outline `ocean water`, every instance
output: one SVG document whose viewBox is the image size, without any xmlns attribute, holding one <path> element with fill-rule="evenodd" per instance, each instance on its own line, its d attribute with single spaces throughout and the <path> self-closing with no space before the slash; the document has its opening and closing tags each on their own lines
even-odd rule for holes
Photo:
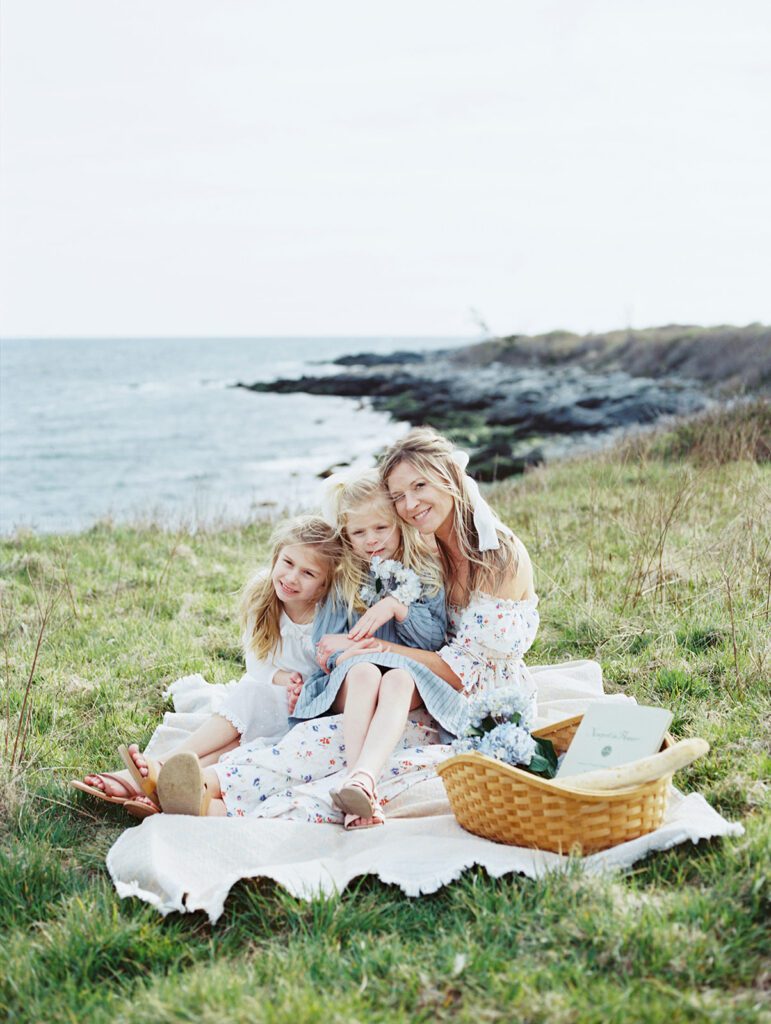
<svg viewBox="0 0 771 1024">
<path fill-rule="evenodd" d="M 318 474 L 341 460 L 369 466 L 374 452 L 409 429 L 357 400 L 321 396 L 260 394 L 231 387 L 235 383 L 336 371 L 329 361 L 348 352 L 440 349 L 468 343 L 461 339 L 423 338 L 307 338 L 279 339 L 3 340 L 0 344 L 0 532 L 6 534 L 21 526 L 43 532 L 78 531 L 107 516 L 119 521 L 157 517 L 170 524 L 244 520 L 267 513 L 315 505 L 321 486 Z"/>
</svg>

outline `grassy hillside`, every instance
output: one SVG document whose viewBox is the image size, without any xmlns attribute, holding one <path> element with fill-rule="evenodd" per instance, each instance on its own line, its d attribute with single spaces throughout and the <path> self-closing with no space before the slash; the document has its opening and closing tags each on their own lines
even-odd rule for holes
<svg viewBox="0 0 771 1024">
<path fill-rule="evenodd" d="M 603 333 L 579 335 L 566 331 L 556 331 L 536 336 L 516 335 L 490 340 L 455 352 L 452 357 L 463 365 L 483 366 L 497 361 L 505 365 L 579 365 L 588 370 L 606 371 L 620 369 L 636 376 L 659 378 L 674 375 L 701 381 L 727 393 L 767 390 L 771 383 L 771 326 L 752 324 L 745 327 L 726 326 L 704 327 L 684 325 L 619 330 Z"/>
<path fill-rule="evenodd" d="M 104 854 L 126 824 L 121 814 L 73 793 L 63 782 L 90 769 L 115 767 L 119 740 L 147 741 L 164 707 L 162 689 L 181 674 L 199 671 L 214 682 L 240 675 L 234 591 L 265 553 L 267 526 L 172 534 L 158 526 L 101 526 L 75 537 L 17 536 L 1 543 L 4 716 L 0 883 L 0 1018 L 16 1021 L 160 1022 L 472 1020 L 554 1022 L 762 1021 L 768 1017 L 767 868 L 771 851 L 768 796 L 769 540 L 769 468 L 743 440 L 734 444 L 731 462 L 722 460 L 731 425 L 724 418 L 719 434 L 647 440 L 603 456 L 537 470 L 494 491 L 493 500 L 533 553 L 541 599 L 542 629 L 528 660 L 535 663 L 593 656 L 603 663 L 608 689 L 673 708 L 675 735 L 702 735 L 713 745 L 711 755 L 677 776 L 681 788 L 701 791 L 721 813 L 746 824 L 745 837 L 679 847 L 640 864 L 630 875 L 612 880 L 586 880 L 577 873 L 536 883 L 515 876 L 495 881 L 476 870 L 432 897 L 415 900 L 368 878 L 339 898 L 302 905 L 268 883 L 238 885 L 215 929 L 202 916 L 162 918 L 138 901 L 118 901 L 104 869 Z M 36 663 L 34 651 L 48 611 Z"/>
</svg>

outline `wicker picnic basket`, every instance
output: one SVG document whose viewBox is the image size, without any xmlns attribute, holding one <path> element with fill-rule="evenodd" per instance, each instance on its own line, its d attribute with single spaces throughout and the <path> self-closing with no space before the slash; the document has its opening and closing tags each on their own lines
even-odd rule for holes
<svg viewBox="0 0 771 1024">
<path fill-rule="evenodd" d="M 575 852 L 587 854 L 605 849 L 646 834 L 659 827 L 665 814 L 671 774 L 634 787 L 601 792 L 559 790 L 540 777 L 475 752 L 452 757 L 437 766 L 437 773 L 442 777 L 452 809 L 460 825 L 470 832 L 501 843 L 531 847 L 559 853 Z M 533 736 L 551 740 L 558 755 L 566 751 L 583 716 L 579 715 L 535 731 Z M 672 746 L 673 739 L 667 734 L 661 749 Z"/>
</svg>

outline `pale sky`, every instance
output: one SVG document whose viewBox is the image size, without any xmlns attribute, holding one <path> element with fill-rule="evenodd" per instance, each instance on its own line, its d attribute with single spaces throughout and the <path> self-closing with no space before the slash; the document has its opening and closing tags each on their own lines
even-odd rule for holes
<svg viewBox="0 0 771 1024">
<path fill-rule="evenodd" d="M 580 331 L 669 323 L 771 322 L 771 5 L 765 0 L 395 0 L 387 4 L 324 0 L 3 0 L 0 42 L 0 332 L 5 336 L 476 334 L 472 306 L 496 333 L 535 332 L 562 327 Z"/>
</svg>

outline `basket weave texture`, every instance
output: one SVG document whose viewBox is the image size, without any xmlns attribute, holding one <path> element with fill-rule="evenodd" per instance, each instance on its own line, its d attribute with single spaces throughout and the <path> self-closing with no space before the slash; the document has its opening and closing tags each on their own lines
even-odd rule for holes
<svg viewBox="0 0 771 1024">
<path fill-rule="evenodd" d="M 501 843 L 530 847 L 558 853 L 593 853 L 646 834 L 660 827 L 665 814 L 671 774 L 641 785 L 613 791 L 596 792 L 559 790 L 540 777 L 477 753 L 456 755 L 437 766 L 437 772 L 442 777 L 452 809 L 460 825 L 472 833 Z M 566 751 L 583 716 L 579 715 L 536 731 L 533 736 L 551 740 L 558 755 Z M 672 738 L 667 734 L 662 749 L 672 745 Z"/>
</svg>

